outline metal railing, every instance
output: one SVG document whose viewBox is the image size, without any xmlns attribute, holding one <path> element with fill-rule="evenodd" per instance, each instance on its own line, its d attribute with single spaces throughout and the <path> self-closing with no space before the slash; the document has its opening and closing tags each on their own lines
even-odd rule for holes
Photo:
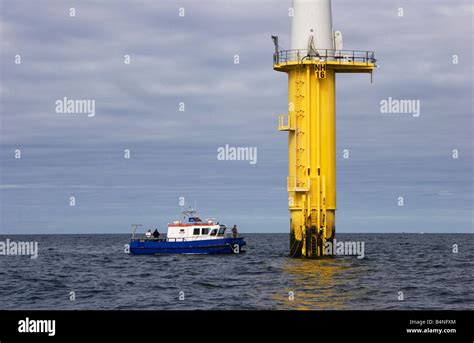
<svg viewBox="0 0 474 343">
<path fill-rule="evenodd" d="M 287 131 L 292 130 L 291 121 L 290 116 L 287 114 L 279 114 L 278 117 L 278 130 L 281 131 Z"/>
<path fill-rule="evenodd" d="M 287 178 L 287 187 L 288 191 L 308 191 L 310 188 L 310 179 L 306 177 L 307 178 L 290 177 L 289 175 Z"/>
<path fill-rule="evenodd" d="M 375 64 L 376 62 L 374 51 L 345 50 L 325 49 L 308 50 L 306 49 L 300 49 L 296 50 L 283 50 L 273 54 L 273 64 L 286 64 L 290 62 L 297 62 L 302 63 L 306 60 L 325 62 L 329 61 L 334 62 L 338 62 L 342 64 L 353 63 L 358 63 Z"/>
<path fill-rule="evenodd" d="M 192 237 L 172 238 L 155 238 L 151 237 L 151 238 L 144 237 L 140 237 L 136 238 L 137 237 L 132 237 L 133 240 L 136 240 L 140 242 L 150 241 L 151 242 L 189 242 L 203 240 L 202 236 L 200 237 Z M 221 235 L 217 234 L 216 235 L 212 235 L 210 239 L 215 239 L 213 238 L 217 237 L 225 238 L 225 235 Z"/>
</svg>

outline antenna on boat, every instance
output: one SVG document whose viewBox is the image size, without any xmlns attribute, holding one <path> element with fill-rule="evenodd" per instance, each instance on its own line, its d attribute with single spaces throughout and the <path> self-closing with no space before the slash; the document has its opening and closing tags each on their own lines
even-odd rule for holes
<svg viewBox="0 0 474 343">
<path fill-rule="evenodd" d="M 133 231 L 132 232 L 132 238 L 136 237 L 135 236 L 135 233 L 138 228 L 142 226 L 142 224 L 132 224 Z"/>
</svg>

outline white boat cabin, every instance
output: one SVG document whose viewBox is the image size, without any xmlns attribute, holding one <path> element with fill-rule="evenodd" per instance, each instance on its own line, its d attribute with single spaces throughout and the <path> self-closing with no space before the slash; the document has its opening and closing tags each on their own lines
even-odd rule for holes
<svg viewBox="0 0 474 343">
<path fill-rule="evenodd" d="M 226 230 L 226 226 L 215 222 L 213 219 L 207 219 L 203 221 L 195 215 L 195 211 L 191 209 L 182 213 L 189 217 L 187 222 L 178 221 L 168 224 L 167 239 L 173 241 L 173 240 L 180 241 L 198 240 L 221 239 L 225 237 Z"/>
</svg>

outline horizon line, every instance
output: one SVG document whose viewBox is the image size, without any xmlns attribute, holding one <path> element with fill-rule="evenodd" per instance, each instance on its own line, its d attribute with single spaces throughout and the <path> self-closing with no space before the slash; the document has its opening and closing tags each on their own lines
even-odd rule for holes
<svg viewBox="0 0 474 343">
<path fill-rule="evenodd" d="M 114 232 L 104 232 L 92 233 L 88 232 L 82 233 L 75 232 L 75 233 L 68 232 L 62 233 L 1 233 L 0 231 L 0 236 L 11 235 L 121 235 L 130 234 L 132 233 Z M 337 234 L 474 234 L 474 232 L 426 232 L 423 231 L 419 232 L 340 232 Z M 240 232 L 240 234 L 289 234 L 289 232 Z"/>
</svg>

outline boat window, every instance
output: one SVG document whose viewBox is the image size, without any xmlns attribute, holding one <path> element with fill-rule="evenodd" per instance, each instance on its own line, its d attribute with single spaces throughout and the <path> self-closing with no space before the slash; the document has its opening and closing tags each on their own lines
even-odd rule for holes
<svg viewBox="0 0 474 343">
<path fill-rule="evenodd" d="M 223 236 L 225 234 L 225 230 L 227 229 L 223 228 L 220 228 L 218 234 L 219 236 Z"/>
<path fill-rule="evenodd" d="M 194 228 L 193 233 L 193 235 L 200 235 L 200 228 Z"/>
<path fill-rule="evenodd" d="M 217 229 L 213 229 L 210 234 L 212 236 L 216 236 L 218 230 Z"/>
<path fill-rule="evenodd" d="M 209 233 L 209 228 L 202 228 L 202 230 L 201 234 L 204 235 L 208 235 Z"/>
</svg>

